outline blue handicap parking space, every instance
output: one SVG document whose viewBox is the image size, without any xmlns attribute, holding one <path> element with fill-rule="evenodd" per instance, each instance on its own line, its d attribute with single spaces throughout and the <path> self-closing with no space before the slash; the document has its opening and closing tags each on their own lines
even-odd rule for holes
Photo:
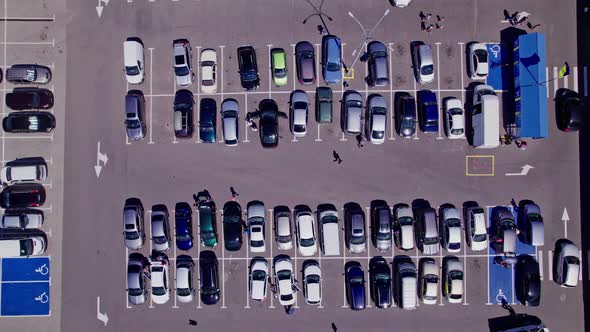
<svg viewBox="0 0 590 332">
<path fill-rule="evenodd" d="M 37 257 L 33 258 L 0 258 L 0 316 L 45 316 L 50 314 L 50 262 L 49 257 Z"/>
<path fill-rule="evenodd" d="M 500 44 L 494 44 L 490 43 L 486 44 L 488 51 L 488 60 L 489 70 L 487 78 L 487 85 L 491 86 L 496 90 L 503 90 L 503 71 L 508 70 L 508 68 L 502 66 L 502 48 Z"/>
</svg>

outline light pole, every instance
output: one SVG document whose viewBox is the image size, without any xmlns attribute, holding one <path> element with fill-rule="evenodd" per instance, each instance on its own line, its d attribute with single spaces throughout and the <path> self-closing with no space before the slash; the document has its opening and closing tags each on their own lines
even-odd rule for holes
<svg viewBox="0 0 590 332">
<path fill-rule="evenodd" d="M 359 46 L 353 51 L 352 55 L 356 54 L 355 58 L 352 63 L 349 67 L 345 69 L 348 74 L 350 68 L 353 68 L 355 64 L 358 59 L 360 53 L 360 49 L 362 49 L 365 45 L 372 38 L 371 36 L 375 30 L 386 16 L 387 16 L 391 10 L 387 9 L 382 16 L 368 33 L 364 27 L 360 22 L 354 15 L 353 13 L 349 11 L 348 14 L 350 17 L 354 19 L 363 31 L 364 36 L 363 40 Z"/>
<path fill-rule="evenodd" d="M 312 7 L 314 9 L 315 13 L 311 14 L 305 18 L 302 22 L 305 25 L 308 20 L 308 19 L 314 16 L 319 16 L 320 19 L 324 28 L 328 35 L 329 34 L 330 34 L 327 26 L 324 20 L 324 17 L 328 18 L 329 21 L 333 21 L 332 17 L 322 12 L 322 8 L 324 1 L 325 0 L 322 0 L 319 6 L 319 8 L 314 5 L 310 0 L 306 0 Z"/>
</svg>

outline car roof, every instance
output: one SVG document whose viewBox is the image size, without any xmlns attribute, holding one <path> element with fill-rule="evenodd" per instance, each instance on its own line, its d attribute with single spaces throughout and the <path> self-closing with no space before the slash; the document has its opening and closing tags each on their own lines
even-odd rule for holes
<svg viewBox="0 0 590 332">
<path fill-rule="evenodd" d="M 298 217 L 299 228 L 300 234 L 300 238 L 306 238 L 304 239 L 312 238 L 313 236 L 313 218 L 311 214 L 300 214 Z"/>
<path fill-rule="evenodd" d="M 189 288 L 189 281 L 188 281 L 190 270 L 186 267 L 178 267 L 177 265 L 176 272 L 176 287 L 179 288 Z"/>
<path fill-rule="evenodd" d="M 215 50 L 213 49 L 205 49 L 201 51 L 201 55 L 200 58 L 201 62 L 208 61 L 218 62 L 217 61 L 217 54 Z"/>
<path fill-rule="evenodd" d="M 272 53 L 272 57 L 275 68 L 286 68 L 286 64 L 285 59 L 286 58 L 285 51 L 282 49 L 274 49 L 270 52 Z"/>
<path fill-rule="evenodd" d="M 382 51 L 387 52 L 387 48 L 384 43 L 383 43 L 379 41 L 371 41 L 367 46 L 367 48 L 369 52 L 373 52 Z"/>
</svg>

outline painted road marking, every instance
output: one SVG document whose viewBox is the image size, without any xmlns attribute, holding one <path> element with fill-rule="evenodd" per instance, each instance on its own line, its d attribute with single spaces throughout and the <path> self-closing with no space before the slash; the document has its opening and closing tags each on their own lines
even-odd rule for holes
<svg viewBox="0 0 590 332">
<path fill-rule="evenodd" d="M 543 265 L 543 251 L 541 250 L 539 250 L 537 254 L 538 262 L 539 266 L 540 278 L 542 280 L 544 280 Z"/>
<path fill-rule="evenodd" d="M 573 71 L 573 83 L 574 85 L 573 90 L 577 92 L 579 92 L 578 87 L 578 67 L 576 66 L 574 66 Z"/>
<path fill-rule="evenodd" d="M 465 158 L 465 165 L 466 169 L 465 174 L 467 176 L 495 176 L 495 155 L 466 155 Z"/>
<path fill-rule="evenodd" d="M 553 69 L 553 85 L 554 89 L 553 94 L 554 92 L 554 97 L 556 96 L 556 92 L 558 88 L 558 68 L 554 66 Z"/>
<path fill-rule="evenodd" d="M 548 266 L 549 280 L 553 281 L 553 251 L 549 250 L 548 253 Z"/>
</svg>

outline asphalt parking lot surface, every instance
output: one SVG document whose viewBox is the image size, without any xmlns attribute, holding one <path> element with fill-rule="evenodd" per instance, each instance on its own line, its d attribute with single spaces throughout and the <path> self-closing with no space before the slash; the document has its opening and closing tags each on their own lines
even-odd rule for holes
<svg viewBox="0 0 590 332">
<path fill-rule="evenodd" d="M 563 289 L 552 281 L 555 241 L 566 238 L 580 246 L 580 196 L 578 136 L 556 130 L 553 98 L 558 88 L 567 87 L 584 93 L 588 88 L 578 82 L 587 70 L 575 65 L 575 38 L 562 38 L 574 31 L 575 3 L 552 5 L 523 0 L 516 9 L 510 0 L 485 3 L 455 0 L 446 2 L 416 0 L 406 9 L 392 8 L 387 1 L 325 1 L 323 11 L 334 19 L 326 23 L 330 32 L 342 38 L 342 61 L 350 67 L 363 40 L 363 29 L 347 14 L 350 10 L 367 31 L 390 9 L 372 36 L 388 46 L 391 85 L 372 89 L 364 81 L 367 71 L 366 62 L 356 61 L 347 88 L 334 84 L 334 122 L 319 125 L 310 113 L 308 135 L 296 139 L 289 131 L 288 120 L 279 120 L 280 143 L 277 149 L 262 149 L 257 132 L 250 131 L 243 120 L 265 98 L 275 99 L 281 111 L 288 112 L 289 94 L 296 88 L 309 93 L 312 113 L 316 86 L 325 86 L 319 74 L 317 85 L 303 87 L 295 79 L 293 48 L 298 41 L 307 40 L 315 46 L 317 59 L 322 38 L 315 26 L 321 23 L 316 15 L 301 23 L 314 9 L 305 1 L 139 1 L 99 2 L 102 12 L 98 18 L 95 3 L 66 2 L 65 31 L 68 54 L 58 52 L 61 29 L 56 29 L 55 45 L 5 45 L 7 57 L 19 55 L 21 48 L 40 49 L 30 61 L 50 63 L 67 68 L 67 86 L 67 120 L 48 142 L 36 140 L 27 145 L 26 153 L 52 158 L 64 173 L 51 178 L 51 219 L 63 220 L 63 232 L 59 223 L 51 224 L 51 315 L 27 321 L 21 318 L 0 319 L 0 329 L 10 325 L 14 330 L 111 331 L 140 330 L 153 331 L 187 326 L 189 318 L 197 321 L 199 329 L 298 330 L 329 331 L 333 322 L 339 330 L 396 331 L 487 331 L 488 319 L 506 314 L 499 304 L 503 298 L 518 311 L 539 316 L 552 331 L 583 331 L 582 282 L 574 289 Z M 346 304 L 343 273 L 346 262 L 359 261 L 366 273 L 370 258 L 382 255 L 390 264 L 396 256 L 407 255 L 416 263 L 425 256 L 417 250 L 378 252 L 372 244 L 364 254 L 355 255 L 347 251 L 340 231 L 341 256 L 300 257 L 296 250 L 280 251 L 271 233 L 272 207 L 305 204 L 313 210 L 321 203 L 333 203 L 341 211 L 346 202 L 355 202 L 365 209 L 378 198 L 391 205 L 425 199 L 435 208 L 447 203 L 460 207 L 465 201 L 475 201 L 485 208 L 488 222 L 492 208 L 529 198 L 541 206 L 545 222 L 545 246 L 518 248 L 538 259 L 542 277 L 542 303 L 535 309 L 516 304 L 512 271 L 493 264 L 493 252 L 469 250 L 463 235 L 461 252 L 455 254 L 465 268 L 464 298 L 461 304 L 449 304 L 439 291 L 437 305 L 421 305 L 416 310 L 378 309 L 368 300 L 366 310 L 353 313 Z M 302 293 L 297 293 L 296 314 L 289 316 L 272 296 L 258 303 L 248 297 L 248 267 L 253 256 L 244 245 L 239 252 L 224 251 L 222 243 L 214 248 L 220 267 L 221 297 L 216 305 L 201 304 L 197 295 L 191 304 L 176 303 L 173 293 L 166 304 L 129 305 L 126 292 L 126 266 L 129 253 L 150 254 L 149 229 L 146 246 L 138 251 L 127 250 L 123 243 L 121 216 L 123 204 L 128 197 L 140 197 L 146 210 L 146 228 L 152 204 L 165 204 L 171 212 L 176 202 L 192 202 L 192 194 L 207 188 L 220 211 L 224 203 L 231 200 L 230 185 L 236 190 L 244 212 L 248 201 L 261 200 L 267 209 L 266 250 L 262 255 L 270 263 L 278 253 L 291 256 L 300 286 L 302 262 L 310 258 L 321 264 L 323 297 L 320 306 L 307 305 Z M 529 11 L 547 40 L 546 60 L 549 138 L 529 141 L 526 151 L 511 145 L 489 150 L 474 150 L 466 140 L 448 140 L 442 130 L 432 134 L 418 133 L 411 139 L 403 139 L 392 131 L 393 117 L 388 118 L 385 144 L 377 146 L 364 141 L 359 148 L 354 136 L 344 136 L 340 128 L 340 99 L 345 90 L 357 90 L 365 99 L 376 92 L 386 97 L 390 113 L 396 93 L 407 92 L 414 96 L 423 88 L 435 91 L 440 106 L 444 97 L 469 98 L 472 82 L 465 69 L 466 45 L 474 40 L 486 43 L 493 54 L 500 40 L 500 31 L 510 25 L 503 21 L 502 9 Z M 221 126 L 218 120 L 217 144 L 202 144 L 196 139 L 175 139 L 172 106 L 176 90 L 172 68 L 172 41 L 180 37 L 191 40 L 196 82 L 200 50 L 214 48 L 218 57 L 218 88 L 216 94 L 203 94 L 198 83 L 189 86 L 195 97 L 195 124 L 200 98 L 211 97 L 220 105 L 225 98 L 234 98 L 241 104 L 239 146 L 227 147 L 220 141 Z M 143 140 L 130 142 L 124 132 L 123 100 L 128 89 L 142 89 L 146 100 L 147 134 Z M 146 81 L 134 87 L 125 83 L 122 41 L 131 36 L 140 37 L 145 45 Z M 434 82 L 423 85 L 414 81 L 409 44 L 419 39 L 432 45 L 435 70 Z M 255 46 L 261 83 L 255 92 L 246 92 L 240 87 L 236 49 L 243 45 Z M 288 84 L 277 88 L 271 81 L 269 52 L 272 47 L 283 47 L 287 52 Z M 420 32 L 418 13 L 422 10 L 446 17 L 443 30 Z M 187 252 L 172 247 L 167 253 L 172 266 L 179 254 L 199 258 L 198 219 L 194 217 L 195 246 Z M 11 160 L 20 142 L 2 136 L 3 160 Z M 9 40 L 33 40 L 17 26 L 8 32 Z M 568 60 L 573 74 L 557 80 L 557 69 Z M 491 74 L 489 81 L 501 97 L 506 91 Z M 447 254 L 444 250 L 433 256 L 439 267 Z M 58 163 L 65 135 L 65 166 Z M 343 163 L 333 163 L 332 151 L 339 153 Z M 174 268 L 170 268 L 170 288 L 174 292 Z M 217 218 L 220 237 L 222 233 L 220 213 Z M 589 255 L 581 251 L 583 265 Z M 65 183 L 63 202 L 59 194 Z M 562 221 L 566 208 L 569 221 Z M 52 16 L 50 10 L 39 14 Z"/>
</svg>

